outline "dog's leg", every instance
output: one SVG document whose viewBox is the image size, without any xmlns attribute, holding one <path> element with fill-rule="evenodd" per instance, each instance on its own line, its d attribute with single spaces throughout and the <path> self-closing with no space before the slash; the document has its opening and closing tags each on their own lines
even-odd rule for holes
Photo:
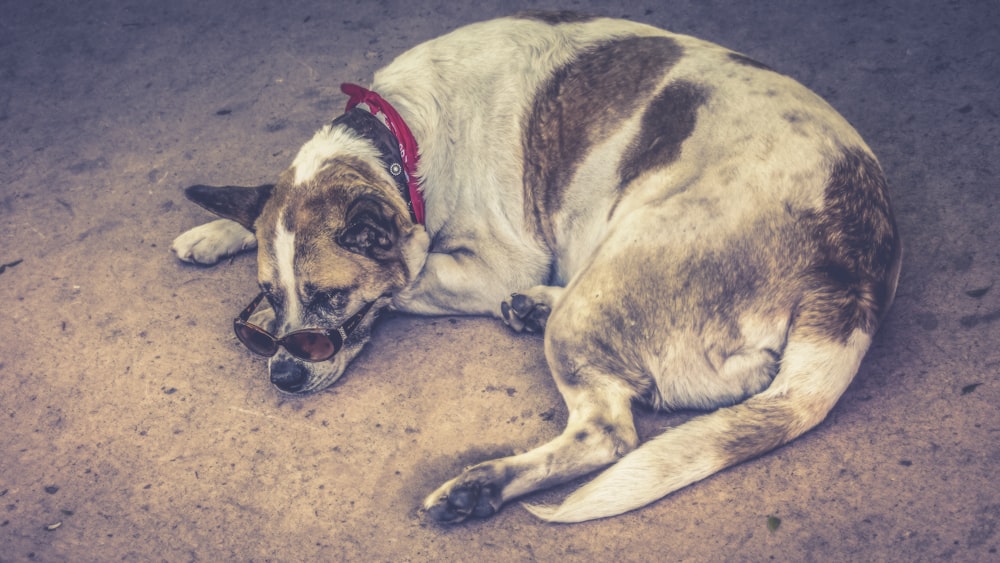
<svg viewBox="0 0 1000 563">
<path fill-rule="evenodd" d="M 528 267 L 517 264 L 509 265 L 513 258 L 501 268 L 494 266 L 476 254 L 466 251 L 457 251 L 452 253 L 433 252 L 429 253 L 420 273 L 408 287 L 394 296 L 393 307 L 404 312 L 429 315 L 462 314 L 501 316 L 501 304 L 516 288 L 527 287 L 540 282 L 547 273 L 547 265 Z"/>
<path fill-rule="evenodd" d="M 564 288 L 555 286 L 536 286 L 530 289 L 515 293 L 501 303 L 501 312 L 504 322 L 515 331 L 543 332 L 549 316 L 557 301 L 564 291 Z"/>
<path fill-rule="evenodd" d="M 587 367 L 565 377 L 555 376 L 569 409 L 569 420 L 563 433 L 552 441 L 525 453 L 486 462 L 468 468 L 462 474 L 441 486 L 424 501 L 424 508 L 430 517 L 440 522 L 453 523 L 472 517 L 485 517 L 494 514 L 504 502 L 530 492 L 562 483 L 613 463 L 637 446 L 638 440 L 630 405 L 635 392 L 619 377 L 603 373 L 592 367 Z"/>
<path fill-rule="evenodd" d="M 254 233 L 234 221 L 227 219 L 219 219 L 188 230 L 176 238 L 171 245 L 171 249 L 181 261 L 205 265 L 211 265 L 224 258 L 256 247 L 257 243 Z"/>
</svg>

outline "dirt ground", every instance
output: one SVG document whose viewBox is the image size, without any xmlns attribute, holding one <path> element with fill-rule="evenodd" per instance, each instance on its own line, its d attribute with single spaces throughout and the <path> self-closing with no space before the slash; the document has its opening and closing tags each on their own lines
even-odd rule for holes
<svg viewBox="0 0 1000 563">
<path fill-rule="evenodd" d="M 915 2 L 865 0 L 632 2 L 584 0 L 478 6 L 448 1 L 114 1 L 0 0 L 0 345 L 0 561 L 335 561 L 665 561 L 734 560 L 841 561 L 998 560 L 1000 512 L 1000 204 L 1000 4 L 996 0 Z M 514 503 L 490 520 L 447 528 L 426 522 L 417 509 L 420 498 L 468 463 L 546 441 L 559 431 L 567 415 L 546 368 L 539 337 L 516 335 L 491 319 L 388 317 L 380 321 L 372 344 L 334 388 L 300 400 L 279 395 L 266 380 L 265 366 L 232 337 L 231 319 L 255 295 L 255 257 L 246 254 L 209 269 L 180 264 L 168 250 L 173 236 L 211 217 L 183 199 L 182 188 L 193 183 L 255 184 L 273 181 L 312 132 L 342 110 L 341 81 L 361 82 L 406 48 L 463 24 L 528 7 L 562 8 L 630 18 L 715 41 L 756 58 L 816 89 L 857 126 L 879 156 L 890 179 L 896 214 L 907 248 L 898 298 L 859 375 L 825 423 L 789 446 L 711 477 L 645 508 L 616 518 L 571 526 L 542 524 Z M 647 437 L 688 416 L 639 413 Z M 570 486 L 532 498 L 557 501 Z"/>
</svg>

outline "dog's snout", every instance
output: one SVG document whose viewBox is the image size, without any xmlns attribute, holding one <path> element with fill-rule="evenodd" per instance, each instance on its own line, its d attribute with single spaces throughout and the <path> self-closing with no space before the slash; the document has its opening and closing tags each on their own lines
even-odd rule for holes
<svg viewBox="0 0 1000 563">
<path fill-rule="evenodd" d="M 285 360 L 272 361 L 270 368 L 270 380 L 279 390 L 289 393 L 296 393 L 302 390 L 308 379 L 308 370 L 303 366 L 296 362 Z"/>
</svg>

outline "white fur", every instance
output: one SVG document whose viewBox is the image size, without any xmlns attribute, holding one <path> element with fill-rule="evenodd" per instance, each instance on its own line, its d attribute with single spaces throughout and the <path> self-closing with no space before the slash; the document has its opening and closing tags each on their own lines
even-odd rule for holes
<svg viewBox="0 0 1000 563">
<path fill-rule="evenodd" d="M 300 308 L 298 290 L 295 272 L 295 233 L 286 229 L 283 219 L 279 216 L 273 245 L 279 284 L 285 296 L 284 303 L 286 312 L 285 316 L 286 322 L 293 325 L 299 321 L 300 315 Z"/>
<path fill-rule="evenodd" d="M 380 155 L 370 142 L 360 138 L 351 131 L 345 128 L 334 128 L 328 125 L 316 133 L 313 138 L 300 149 L 292 164 L 294 172 L 294 184 L 299 185 L 307 184 L 329 165 L 330 159 L 339 154 L 365 158 L 377 159 Z"/>
<path fill-rule="evenodd" d="M 532 97 L 554 69 L 570 60 L 583 46 L 624 33 L 656 34 L 661 30 L 621 20 L 607 20 L 600 26 L 573 25 L 554 28 L 544 23 L 522 20 L 516 26 L 500 25 L 496 21 L 475 24 L 412 49 L 375 74 L 372 89 L 391 101 L 420 143 L 420 163 L 418 171 L 427 208 L 427 231 L 454 236 L 455 246 L 471 247 L 477 254 L 477 260 L 456 264 L 447 246 L 428 257 L 428 268 L 397 304 L 406 311 L 423 314 L 471 313 L 499 316 L 499 304 L 510 295 L 511 288 L 522 289 L 548 282 L 551 256 L 543 244 L 527 235 L 523 210 L 523 156 L 521 149 L 524 116 L 529 112 Z M 430 69 L 436 80 L 413 80 L 415 69 Z M 439 302 L 438 295 L 463 295 L 463 304 Z M 454 223 L 454 217 L 471 216 L 475 207 L 475 221 Z"/>
<path fill-rule="evenodd" d="M 174 240 L 171 246 L 171 251 L 181 260 L 187 262 L 206 265 L 214 264 L 223 258 L 256 247 L 257 243 L 254 233 L 235 222 L 227 219 L 220 219 L 193 228 L 183 233 Z"/>
</svg>

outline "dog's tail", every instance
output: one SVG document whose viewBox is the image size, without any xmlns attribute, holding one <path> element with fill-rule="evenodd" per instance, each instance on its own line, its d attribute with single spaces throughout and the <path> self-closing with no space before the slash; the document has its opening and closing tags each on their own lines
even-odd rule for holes
<svg viewBox="0 0 1000 563">
<path fill-rule="evenodd" d="M 846 339 L 817 338 L 815 331 L 805 330 L 808 334 L 797 334 L 794 327 L 783 354 L 779 372 L 768 388 L 743 402 L 693 419 L 652 439 L 630 453 L 572 494 L 559 506 L 524 505 L 527 509 L 541 519 L 554 522 L 578 522 L 617 515 L 643 506 L 728 467 L 760 455 L 792 440 L 821 422 L 851 382 L 871 341 L 871 331 L 856 329 Z"/>
</svg>

